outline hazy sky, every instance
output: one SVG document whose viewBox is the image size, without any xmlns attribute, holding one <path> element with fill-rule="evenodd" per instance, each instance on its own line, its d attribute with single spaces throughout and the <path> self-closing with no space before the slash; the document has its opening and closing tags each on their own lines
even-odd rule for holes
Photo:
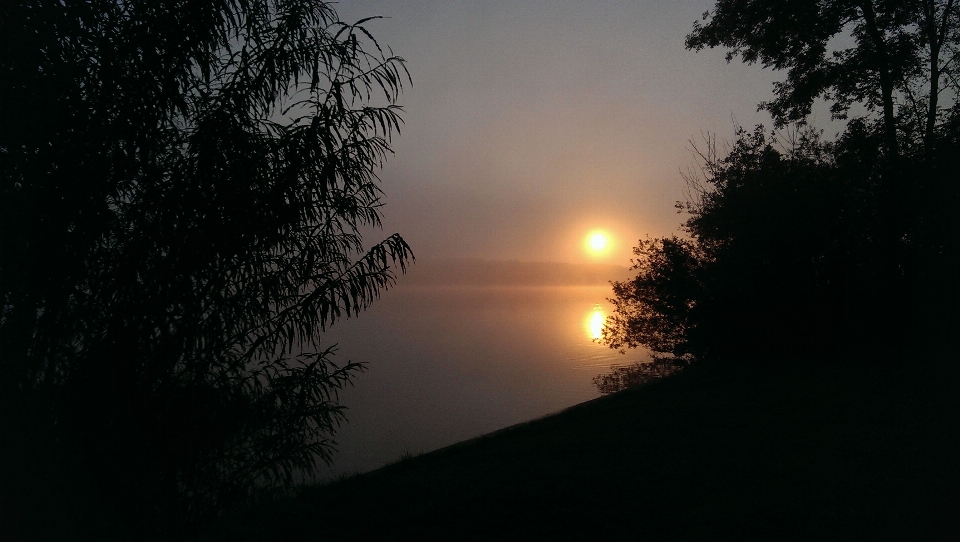
<svg viewBox="0 0 960 542">
<path fill-rule="evenodd" d="M 710 131 L 730 140 L 736 121 L 748 127 L 760 121 L 770 126 L 768 115 L 756 112 L 756 103 L 769 98 L 775 74 L 757 67 L 724 62 L 724 51 L 685 51 L 684 37 L 712 2 L 481 0 L 362 0 L 342 2 L 337 9 L 344 21 L 377 14 L 390 18 L 366 24 L 379 41 L 407 59 L 413 82 L 400 100 L 406 111 L 402 134 L 383 172 L 385 233 L 401 232 L 419 257 L 471 257 L 536 261 L 591 262 L 582 244 L 590 229 L 605 229 L 612 235 L 613 249 L 604 262 L 628 264 L 630 249 L 640 237 L 675 233 L 682 219 L 673 206 L 684 194 L 681 173 L 695 164 L 688 141 Z"/>
</svg>

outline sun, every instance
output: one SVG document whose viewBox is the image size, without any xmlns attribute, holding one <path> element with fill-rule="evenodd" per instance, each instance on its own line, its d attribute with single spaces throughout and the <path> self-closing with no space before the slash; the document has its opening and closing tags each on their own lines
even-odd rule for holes
<svg viewBox="0 0 960 542">
<path fill-rule="evenodd" d="M 593 256 L 600 256 L 606 253 L 610 247 L 610 240 L 606 232 L 596 230 L 589 233 L 586 240 L 586 248 Z"/>
<path fill-rule="evenodd" d="M 606 247 L 608 242 L 606 236 L 601 233 L 595 233 L 590 236 L 589 243 L 592 250 L 597 251 L 601 251 Z"/>
</svg>

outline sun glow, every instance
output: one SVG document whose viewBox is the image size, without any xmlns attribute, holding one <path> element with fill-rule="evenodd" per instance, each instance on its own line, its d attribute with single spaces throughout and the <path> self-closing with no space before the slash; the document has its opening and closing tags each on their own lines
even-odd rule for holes
<svg viewBox="0 0 960 542">
<path fill-rule="evenodd" d="M 597 257 L 606 255 L 611 247 L 610 238 L 606 232 L 598 230 L 596 230 L 589 233 L 586 239 L 585 247 L 592 256 Z"/>
</svg>

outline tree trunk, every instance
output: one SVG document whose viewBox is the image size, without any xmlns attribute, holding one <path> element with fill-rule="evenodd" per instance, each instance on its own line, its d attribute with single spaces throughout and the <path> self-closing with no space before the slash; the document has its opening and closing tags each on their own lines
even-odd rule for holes
<svg viewBox="0 0 960 542">
<path fill-rule="evenodd" d="M 893 100 L 894 85 L 890 71 L 890 64 L 886 41 L 882 32 L 877 23 L 875 12 L 871 1 L 864 1 L 859 3 L 868 34 L 873 42 L 876 53 L 876 68 L 881 89 L 881 98 L 883 109 L 883 119 L 886 151 L 891 164 L 895 167 L 899 160 L 899 149 Z"/>
<path fill-rule="evenodd" d="M 937 24 L 937 17 L 936 0 L 924 0 L 924 29 L 929 45 L 930 59 L 929 63 L 930 88 L 926 124 L 924 134 L 924 145 L 925 155 L 928 163 L 932 161 L 935 150 L 935 130 L 937 117 L 940 71 L 939 57 L 948 29 L 949 16 L 953 6 L 953 0 L 948 0 L 941 15 L 940 24 Z"/>
<path fill-rule="evenodd" d="M 879 267 L 881 312 L 880 316 L 881 336 L 889 338 L 890 354 L 895 355 L 905 350 L 913 333 L 911 323 L 912 307 L 910 291 L 910 272 L 911 266 L 902 241 L 904 227 L 902 223 L 904 179 L 901 163 L 893 98 L 894 82 L 891 72 L 891 65 L 885 33 L 879 26 L 872 1 L 867 0 L 859 2 L 868 36 L 874 47 L 874 68 L 879 79 L 883 112 L 884 143 L 886 158 L 886 163 L 881 174 L 882 184 L 880 199 L 878 232 L 879 240 Z"/>
</svg>

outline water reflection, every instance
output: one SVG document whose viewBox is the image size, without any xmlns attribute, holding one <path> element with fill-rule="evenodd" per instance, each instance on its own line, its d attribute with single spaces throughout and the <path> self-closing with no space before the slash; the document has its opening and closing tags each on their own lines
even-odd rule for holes
<svg viewBox="0 0 960 542">
<path fill-rule="evenodd" d="M 614 306 L 600 301 L 609 295 L 609 286 L 533 287 L 399 286 L 388 293 L 359 318 L 342 320 L 327 334 L 327 339 L 340 345 L 339 361 L 368 362 L 368 370 L 340 395 L 343 403 L 349 407 L 348 420 L 337 435 L 338 449 L 333 467 L 323 471 L 322 478 L 377 468 L 405 454 L 424 452 L 557 411 L 601 395 L 592 380 L 598 373 L 607 372 L 612 364 L 627 365 L 648 359 L 646 351 L 632 350 L 623 355 L 595 341 Z"/>
<path fill-rule="evenodd" d="M 592 310 L 588 315 L 586 319 L 586 323 L 585 327 L 590 338 L 594 340 L 599 340 L 602 336 L 602 331 L 605 320 L 605 315 L 600 304 L 595 304 Z"/>
</svg>

